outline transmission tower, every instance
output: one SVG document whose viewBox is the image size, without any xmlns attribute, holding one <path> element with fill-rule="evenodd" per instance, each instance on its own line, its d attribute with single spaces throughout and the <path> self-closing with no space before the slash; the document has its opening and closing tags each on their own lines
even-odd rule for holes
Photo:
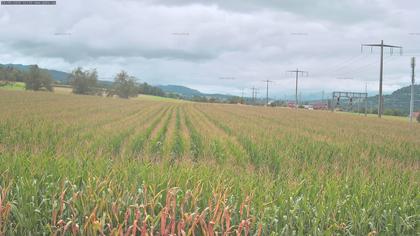
<svg viewBox="0 0 420 236">
<path fill-rule="evenodd" d="M 254 105 L 255 103 L 255 102 L 257 95 L 257 91 L 258 89 L 254 87 L 251 88 L 252 92 L 252 101 Z"/>
<path fill-rule="evenodd" d="M 383 52 L 384 48 L 390 48 L 390 52 L 391 54 L 393 53 L 393 49 L 396 48 L 400 49 L 400 54 L 402 54 L 402 47 L 400 46 L 391 45 L 387 45 L 383 43 L 383 41 L 382 39 L 380 44 L 362 44 L 361 47 L 362 53 L 363 51 L 363 47 L 367 46 L 370 47 L 371 47 L 371 52 L 373 51 L 373 47 L 379 47 L 381 48 L 380 61 L 380 69 L 379 88 L 378 107 L 378 116 L 380 119 L 383 113 L 383 97 L 382 93 L 383 75 Z"/>
<path fill-rule="evenodd" d="M 291 73 L 295 73 L 296 79 L 295 97 L 295 99 L 296 105 L 295 103 L 296 110 L 298 107 L 298 83 L 299 75 L 305 76 L 304 75 L 308 76 L 310 74 L 306 71 L 302 71 L 298 69 L 294 70 L 287 71 L 287 72 Z"/>
<path fill-rule="evenodd" d="M 410 108 L 410 122 L 414 121 L 413 120 L 414 112 L 414 92 L 415 74 L 415 57 L 412 57 L 411 63 L 412 71 L 411 91 Z"/>
<path fill-rule="evenodd" d="M 269 83 L 274 81 L 266 80 L 264 80 L 262 81 L 266 83 L 266 104 L 268 107 L 268 101 L 269 103 L 268 99 L 268 95 Z"/>
</svg>

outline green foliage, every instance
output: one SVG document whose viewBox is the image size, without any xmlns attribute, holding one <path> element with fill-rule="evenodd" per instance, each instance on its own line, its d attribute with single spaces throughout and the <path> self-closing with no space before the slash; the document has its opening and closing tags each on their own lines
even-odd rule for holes
<svg viewBox="0 0 420 236">
<path fill-rule="evenodd" d="M 0 81 L 0 88 L 11 90 L 25 90 L 25 83 L 21 82 L 2 81 Z"/>
<path fill-rule="evenodd" d="M 164 97 L 165 95 L 166 94 L 162 91 L 163 90 L 157 87 L 153 86 L 152 86 L 146 83 L 143 83 L 138 85 L 138 93 L 143 94 L 149 95 L 160 96 Z"/>
<path fill-rule="evenodd" d="M 117 74 L 115 78 L 113 87 L 114 91 L 115 94 L 121 98 L 127 98 L 136 96 L 138 93 L 137 87 L 136 85 L 135 78 L 131 76 L 126 72 L 125 71 L 121 71 L 121 72 Z"/>
<path fill-rule="evenodd" d="M 417 116 L 417 120 L 420 124 L 420 114 L 418 115 Z"/>
<path fill-rule="evenodd" d="M 181 122 L 180 113 L 180 109 L 178 106 L 176 113 L 176 115 L 174 141 L 172 145 L 172 147 L 171 154 L 173 159 L 176 159 L 182 156 L 184 152 L 184 143 L 183 139 L 181 135 Z"/>
<path fill-rule="evenodd" d="M 242 98 L 238 96 L 232 96 L 234 97 L 230 97 L 228 100 L 229 103 L 233 104 L 237 104 L 241 103 L 242 104 L 244 102 Z"/>
<path fill-rule="evenodd" d="M 193 161 L 198 161 L 198 160 L 201 156 L 203 153 L 203 143 L 202 138 L 198 131 L 196 130 L 188 116 L 185 116 L 185 122 L 187 127 L 189 131 L 191 142 L 190 148 L 190 152 L 193 158 Z"/>
<path fill-rule="evenodd" d="M 73 88 L 73 93 L 78 94 L 83 94 L 87 95 L 89 94 L 93 94 L 96 92 L 95 90 L 97 83 L 97 71 L 95 70 L 90 71 L 88 70 L 83 71 L 82 68 L 79 67 L 74 70 L 73 71 L 70 76 L 70 82 Z"/>
<path fill-rule="evenodd" d="M 0 67 L 0 81 L 19 82 L 23 82 L 24 80 L 25 73 L 10 66 L 5 67 L 1 66 Z"/>
<path fill-rule="evenodd" d="M 147 235 L 182 235 L 184 230 L 186 235 L 351 235 L 415 235 L 418 231 L 418 165 L 420 154 L 418 143 L 419 126 L 408 127 L 405 122 L 335 113 L 300 110 L 292 112 L 288 109 L 270 109 L 261 107 L 140 100 L 104 99 L 91 96 L 64 96 L 51 93 L 34 93 L 0 90 L 0 234 L 9 235 Z"/>
<path fill-rule="evenodd" d="M 288 105 L 287 104 L 286 101 L 278 100 L 271 102 L 270 105 L 271 106 L 273 107 L 282 106 L 284 107 Z"/>
<path fill-rule="evenodd" d="M 402 113 L 403 112 L 397 109 L 385 109 L 384 111 L 384 115 L 399 116 L 404 116 L 404 114 Z"/>
<path fill-rule="evenodd" d="M 36 65 L 32 65 L 29 70 L 25 77 L 25 80 L 24 80 L 26 87 L 27 90 L 32 90 L 36 91 L 44 89 L 50 91 L 54 90 L 52 86 L 53 82 L 51 75 L 46 71 L 42 70 Z"/>
</svg>

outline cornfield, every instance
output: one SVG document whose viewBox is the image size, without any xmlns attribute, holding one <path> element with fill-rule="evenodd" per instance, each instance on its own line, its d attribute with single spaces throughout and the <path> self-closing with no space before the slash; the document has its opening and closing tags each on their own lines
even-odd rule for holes
<svg viewBox="0 0 420 236">
<path fill-rule="evenodd" d="M 311 111 L 232 105 L 210 104 L 133 99 L 128 100 L 34 92 L 0 90 L 0 235 L 254 235 L 418 235 L 420 218 L 420 126 L 404 122 L 320 111 Z"/>
</svg>

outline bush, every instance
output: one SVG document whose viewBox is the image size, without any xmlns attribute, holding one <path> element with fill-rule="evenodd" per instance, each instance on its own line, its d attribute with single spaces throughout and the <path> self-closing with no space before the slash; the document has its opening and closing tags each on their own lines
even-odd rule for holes
<svg viewBox="0 0 420 236">
<path fill-rule="evenodd" d="M 420 114 L 418 114 L 417 116 L 417 120 L 420 124 Z"/>
</svg>

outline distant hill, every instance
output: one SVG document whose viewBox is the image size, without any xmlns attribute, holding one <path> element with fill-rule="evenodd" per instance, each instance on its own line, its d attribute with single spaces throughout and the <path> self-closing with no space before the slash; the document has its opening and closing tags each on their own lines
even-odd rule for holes
<svg viewBox="0 0 420 236">
<path fill-rule="evenodd" d="M 204 96 L 204 94 L 197 90 L 189 88 L 184 86 L 174 85 L 159 85 L 155 86 L 163 90 L 164 92 L 169 93 L 174 93 L 187 97 L 200 96 Z"/>
<path fill-rule="evenodd" d="M 395 109 L 401 111 L 403 114 L 408 115 L 409 113 L 409 107 L 411 95 L 411 86 L 406 86 L 395 91 L 391 94 L 387 95 L 384 95 L 384 110 L 389 109 Z M 414 88 L 414 99 L 415 111 L 420 111 L 420 85 L 415 85 Z M 368 101 L 370 105 L 376 107 L 378 103 L 378 97 L 377 95 L 373 97 L 369 97 Z"/>
<path fill-rule="evenodd" d="M 157 87 L 163 90 L 164 92 L 169 93 L 173 93 L 178 94 L 185 97 L 190 98 L 197 96 L 211 98 L 215 98 L 223 100 L 226 100 L 234 96 L 230 95 L 222 94 L 213 94 L 203 93 L 197 90 L 189 88 L 184 86 L 174 85 L 158 85 Z"/>
<path fill-rule="evenodd" d="M 68 84 L 68 78 L 70 74 L 65 72 L 54 70 L 42 68 L 41 69 L 46 71 L 52 76 L 53 80 L 54 80 L 62 84 Z M 6 67 L 12 67 L 18 70 L 23 71 L 28 71 L 30 67 L 30 65 L 14 64 L 0 64 L 1 66 Z"/>
</svg>

